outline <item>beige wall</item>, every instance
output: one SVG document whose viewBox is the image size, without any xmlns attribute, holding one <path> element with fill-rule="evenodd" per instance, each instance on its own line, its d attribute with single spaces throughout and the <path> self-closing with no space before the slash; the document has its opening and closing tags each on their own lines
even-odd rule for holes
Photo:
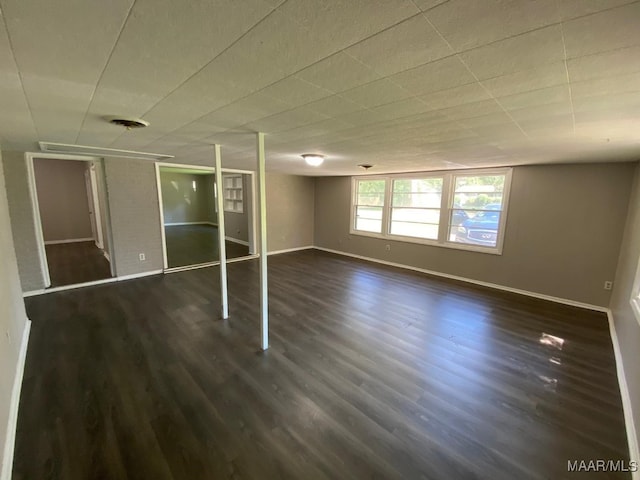
<svg viewBox="0 0 640 480">
<path fill-rule="evenodd" d="M 271 173 L 266 175 L 267 222 L 268 252 L 313 245 L 314 235 L 314 178 Z"/>
<path fill-rule="evenodd" d="M 87 193 L 85 181 L 85 171 L 88 166 L 88 162 L 68 160 L 46 159 L 34 159 L 34 171 L 37 188 L 37 194 L 44 238 L 45 242 L 52 241 L 93 238 Z"/>
<path fill-rule="evenodd" d="M 165 224 L 188 223 L 200 223 L 211 222 L 212 214 L 215 218 L 215 210 L 213 200 L 208 198 L 215 180 L 214 175 L 199 175 L 166 171 L 160 172 L 162 193 L 164 218 Z M 196 190 L 193 189 L 193 182 L 196 182 Z"/>
<path fill-rule="evenodd" d="M 633 410 L 633 415 L 636 431 L 636 435 L 640 434 L 640 361 L 640 321 L 635 316 L 631 308 L 630 303 L 637 268 L 640 261 L 640 164 L 635 171 L 633 188 L 629 206 L 626 226 L 620 253 L 611 302 L 611 308 L 621 355 L 623 359 L 624 371 Z"/>
<path fill-rule="evenodd" d="M 3 170 L 0 169 L 0 310 L 0 463 L 4 460 L 3 453 L 7 447 L 6 442 L 8 428 L 16 428 L 9 425 L 11 412 L 11 402 L 14 384 L 18 368 L 20 348 L 27 321 L 19 279 L 7 202 Z M 3 464 L 0 468 L 0 476 L 10 478 L 9 471 L 11 466 Z"/>
<path fill-rule="evenodd" d="M 634 165 L 628 164 L 600 164 L 525 166 L 514 168 L 503 254 L 495 255 L 381 239 L 349 234 L 351 187 L 351 179 L 347 177 L 317 178 L 316 183 L 315 210 L 315 242 L 318 246 L 448 274 L 600 306 L 608 306 L 611 293 L 603 289 L 604 281 L 614 278 L 629 196 Z M 384 250 L 388 243 L 391 251 Z"/>
</svg>

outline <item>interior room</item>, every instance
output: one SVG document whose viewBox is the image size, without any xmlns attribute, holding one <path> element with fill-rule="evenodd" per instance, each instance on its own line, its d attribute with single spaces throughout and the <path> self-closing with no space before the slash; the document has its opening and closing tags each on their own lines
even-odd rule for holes
<svg viewBox="0 0 640 480">
<path fill-rule="evenodd" d="M 112 278 L 112 273 L 109 258 L 107 243 L 108 218 L 104 210 L 103 190 L 98 173 L 100 166 L 99 162 L 45 158 L 33 158 L 33 175 L 31 187 L 36 191 L 37 205 L 35 216 L 39 216 L 39 224 L 46 257 L 46 269 L 49 275 L 47 286 L 52 287 L 87 283 Z"/>
<path fill-rule="evenodd" d="M 1 480 L 62 479 L 301 479 L 544 479 L 585 478 L 640 479 L 640 36 L 640 0 L 467 2 L 463 0 L 317 1 L 302 0 L 57 2 L 0 0 L 0 422 Z"/>
<path fill-rule="evenodd" d="M 218 218 L 216 198 L 215 173 L 210 170 L 196 168 L 160 166 L 158 170 L 164 230 L 164 248 L 167 261 L 165 269 L 179 268 L 212 264 L 220 261 L 218 238 Z M 250 256 L 249 225 L 252 220 L 250 203 L 244 198 L 251 195 L 243 188 L 245 178 L 252 175 L 238 173 L 230 174 L 223 174 L 223 189 L 222 193 L 225 212 L 225 232 L 230 232 L 225 241 L 227 258 L 232 259 Z M 252 185 L 248 180 L 247 185 Z"/>
</svg>

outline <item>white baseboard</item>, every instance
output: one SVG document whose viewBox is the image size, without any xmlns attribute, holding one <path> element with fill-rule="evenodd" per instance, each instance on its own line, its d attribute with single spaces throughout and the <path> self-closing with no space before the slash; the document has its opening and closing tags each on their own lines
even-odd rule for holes
<svg viewBox="0 0 640 480">
<path fill-rule="evenodd" d="M 326 248 L 315 246 L 315 249 L 327 252 L 391 266 L 419 272 L 431 275 L 455 280 L 509 292 L 558 303 L 601 312 L 605 313 L 609 310 L 607 307 L 599 306 L 534 292 L 514 288 L 492 283 L 444 273 L 407 265 L 378 259 Z"/>
<path fill-rule="evenodd" d="M 161 274 L 163 273 L 163 270 L 155 270 L 115 277 L 82 283 L 36 290 L 24 292 L 22 297 L 29 297 L 39 295 L 52 293 L 69 290 L 117 282 Z"/>
<path fill-rule="evenodd" d="M 24 371 L 27 350 L 31 326 L 31 321 L 27 319 L 24 327 L 16 369 L 12 391 L 8 422 L 0 476 L 0 480 L 11 480 L 16 433 L 20 396 Z"/>
<path fill-rule="evenodd" d="M 268 251 L 267 255 L 269 256 L 293 252 L 310 249 L 317 248 L 312 245 L 308 245 L 310 246 L 305 246 L 286 249 L 273 251 Z"/>
<path fill-rule="evenodd" d="M 178 222 L 164 223 L 164 226 L 178 226 L 197 225 L 207 225 L 216 226 L 217 228 L 217 224 L 212 222 L 206 221 L 201 221 L 197 222 Z"/>
<path fill-rule="evenodd" d="M 78 238 L 61 240 L 47 241 L 44 242 L 45 245 L 63 244 L 72 243 L 83 242 L 94 241 L 94 237 L 88 237 L 86 238 Z"/>
<path fill-rule="evenodd" d="M 630 456 L 630 459 L 640 463 L 640 446 L 636 427 L 634 422 L 633 411 L 633 405 L 626 379 L 623 360 L 619 344 L 612 311 L 608 309 L 607 314 L 616 364 L 617 375 L 622 402 Z M 640 480 L 640 467 L 637 471 L 632 473 L 632 480 Z"/>
<path fill-rule="evenodd" d="M 228 241 L 239 244 L 245 246 L 249 246 L 249 242 L 247 241 L 242 240 L 227 236 L 225 236 L 225 239 Z"/>
</svg>

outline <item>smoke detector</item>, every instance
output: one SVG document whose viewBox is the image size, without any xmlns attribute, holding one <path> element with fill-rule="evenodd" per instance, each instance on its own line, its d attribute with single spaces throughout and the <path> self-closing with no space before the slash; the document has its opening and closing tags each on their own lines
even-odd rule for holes
<svg viewBox="0 0 640 480">
<path fill-rule="evenodd" d="M 146 121 L 139 118 L 127 117 L 117 117 L 113 116 L 105 118 L 111 123 L 115 125 L 122 126 L 129 130 L 136 128 L 143 128 L 149 126 L 149 122 Z"/>
</svg>

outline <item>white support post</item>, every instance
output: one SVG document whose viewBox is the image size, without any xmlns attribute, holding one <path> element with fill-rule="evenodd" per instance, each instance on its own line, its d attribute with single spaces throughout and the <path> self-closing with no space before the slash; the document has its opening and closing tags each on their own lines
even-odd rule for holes
<svg viewBox="0 0 640 480">
<path fill-rule="evenodd" d="M 257 137 L 258 196 L 259 204 L 259 238 L 258 238 L 260 258 L 260 303 L 261 325 L 261 342 L 262 350 L 267 350 L 269 346 L 268 333 L 268 293 L 267 270 L 267 234 L 266 211 L 265 166 L 265 156 L 264 133 L 258 132 Z"/>
<path fill-rule="evenodd" d="M 227 319 L 229 315 L 228 310 L 227 268 L 226 255 L 225 230 L 224 219 L 224 196 L 221 162 L 221 148 L 219 144 L 214 144 L 215 162 L 215 178 L 217 195 L 218 219 L 219 257 L 220 255 L 220 284 L 221 290 L 222 318 Z"/>
</svg>

